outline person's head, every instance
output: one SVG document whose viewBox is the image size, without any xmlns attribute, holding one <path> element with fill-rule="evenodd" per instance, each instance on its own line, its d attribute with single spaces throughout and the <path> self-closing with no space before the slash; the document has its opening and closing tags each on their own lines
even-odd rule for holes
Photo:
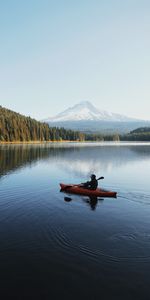
<svg viewBox="0 0 150 300">
<path fill-rule="evenodd" d="M 96 175 L 95 174 L 91 174 L 90 178 L 93 180 L 96 179 Z"/>
</svg>

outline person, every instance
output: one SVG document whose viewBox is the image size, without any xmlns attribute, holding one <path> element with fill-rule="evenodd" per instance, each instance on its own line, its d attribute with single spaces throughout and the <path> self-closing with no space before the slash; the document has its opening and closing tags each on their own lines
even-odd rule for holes
<svg viewBox="0 0 150 300">
<path fill-rule="evenodd" d="M 81 184 L 81 186 L 83 186 L 85 188 L 93 190 L 96 190 L 98 186 L 98 180 L 96 179 L 96 175 L 95 174 L 91 174 L 90 179 L 91 177 L 91 180 Z"/>
</svg>

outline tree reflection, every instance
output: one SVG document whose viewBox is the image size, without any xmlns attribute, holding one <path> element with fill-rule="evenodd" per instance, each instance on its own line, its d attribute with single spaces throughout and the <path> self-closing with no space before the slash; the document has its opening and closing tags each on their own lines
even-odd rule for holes
<svg viewBox="0 0 150 300">
<path fill-rule="evenodd" d="M 130 163 L 134 161 L 145 160 L 150 160 L 150 147 L 144 145 L 137 146 L 139 145 L 126 145 L 122 146 L 117 144 L 117 146 L 110 145 L 110 146 L 97 143 L 98 144 L 74 144 L 68 143 L 56 144 L 48 143 L 46 144 L 30 144 L 22 145 L 24 144 L 14 145 L 0 145 L 0 177 L 14 171 L 27 165 L 32 165 L 41 160 L 49 160 L 56 163 L 58 167 L 66 172 L 74 175 L 78 177 L 87 177 L 91 173 L 96 173 L 99 177 L 99 170 L 105 170 L 105 171 L 113 169 L 125 164 Z"/>
</svg>

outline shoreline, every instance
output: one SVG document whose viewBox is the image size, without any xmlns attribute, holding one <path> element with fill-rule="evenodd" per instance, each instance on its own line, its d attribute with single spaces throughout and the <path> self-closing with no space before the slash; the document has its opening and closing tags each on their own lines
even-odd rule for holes
<svg viewBox="0 0 150 300">
<path fill-rule="evenodd" d="M 87 142 L 97 142 L 97 141 L 81 141 L 75 140 L 77 141 L 69 140 L 63 140 L 59 141 L 57 140 L 51 141 L 51 140 L 49 141 L 7 141 L 3 142 L 5 141 L 0 141 L 0 145 L 3 144 L 40 144 L 55 143 L 61 143 L 76 142 L 80 143 Z M 98 141 L 98 143 L 99 142 L 101 141 Z"/>
<path fill-rule="evenodd" d="M 149 145 L 150 143 L 150 141 L 118 141 L 89 141 L 81 141 L 75 140 L 77 141 L 71 140 L 64 140 L 60 141 L 56 140 L 54 141 L 15 141 L 9 142 L 11 141 L 3 142 L 5 141 L 0 141 L 0 145 L 15 145 L 20 144 L 20 145 L 37 144 L 46 144 L 63 143 L 78 143 L 82 144 L 87 143 L 95 143 L 108 144 L 112 144 L 112 143 L 117 145 L 126 144 L 145 144 Z"/>
</svg>

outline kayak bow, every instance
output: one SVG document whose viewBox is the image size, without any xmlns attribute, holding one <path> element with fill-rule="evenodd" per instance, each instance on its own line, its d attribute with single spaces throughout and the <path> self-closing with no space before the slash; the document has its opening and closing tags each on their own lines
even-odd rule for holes
<svg viewBox="0 0 150 300">
<path fill-rule="evenodd" d="M 86 189 L 88 188 L 83 188 L 82 186 L 73 184 L 66 184 L 60 183 L 61 191 L 68 193 L 76 194 L 81 195 L 83 195 L 91 197 L 93 196 L 98 197 L 115 197 L 116 199 L 117 193 L 118 192 L 104 190 L 104 189 L 97 188 L 96 190 Z"/>
</svg>

